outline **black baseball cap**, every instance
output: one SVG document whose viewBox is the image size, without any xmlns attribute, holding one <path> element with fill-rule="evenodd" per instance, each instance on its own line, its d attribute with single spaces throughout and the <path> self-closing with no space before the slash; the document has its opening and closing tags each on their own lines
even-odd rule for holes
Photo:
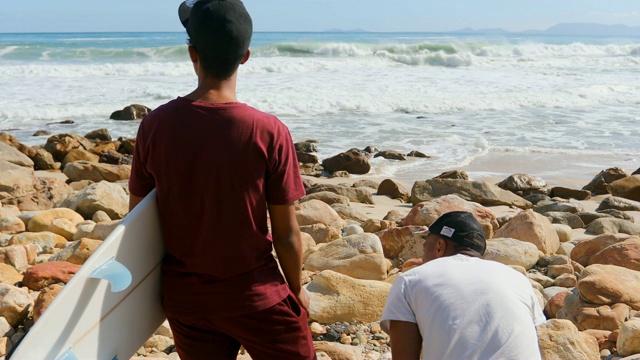
<svg viewBox="0 0 640 360">
<path fill-rule="evenodd" d="M 178 10 L 179 17 L 190 38 L 190 43 L 199 50 L 216 57 L 238 58 L 243 56 L 249 48 L 253 31 L 252 20 L 241 0 L 188 0 L 182 2 Z"/>
<path fill-rule="evenodd" d="M 431 224 L 428 229 L 428 233 L 441 236 L 453 242 L 467 247 L 483 255 L 486 248 L 486 239 L 482 227 L 476 218 L 470 212 L 462 211 L 453 211 L 442 215 Z"/>
</svg>

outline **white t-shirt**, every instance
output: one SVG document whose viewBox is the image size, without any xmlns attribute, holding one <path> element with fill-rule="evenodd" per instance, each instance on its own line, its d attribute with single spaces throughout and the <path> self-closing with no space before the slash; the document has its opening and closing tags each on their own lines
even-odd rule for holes
<svg viewBox="0 0 640 360">
<path fill-rule="evenodd" d="M 422 359 L 448 360 L 466 359 L 513 359 L 532 360 L 541 359 L 535 326 L 546 321 L 530 283 L 522 274 L 500 263 L 462 255 L 456 255 L 436 259 L 408 271 L 394 281 L 381 320 L 382 329 L 389 333 L 389 320 L 396 320 L 417 323 L 422 337 Z"/>
</svg>

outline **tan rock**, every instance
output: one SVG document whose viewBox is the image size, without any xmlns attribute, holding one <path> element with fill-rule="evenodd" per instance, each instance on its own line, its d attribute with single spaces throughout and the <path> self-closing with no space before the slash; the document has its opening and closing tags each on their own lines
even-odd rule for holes
<svg viewBox="0 0 640 360">
<path fill-rule="evenodd" d="M 324 341 L 315 341 L 314 345 L 316 352 L 320 352 L 324 353 L 329 356 L 330 360 L 365 360 L 364 356 L 362 355 L 362 351 L 360 347 Z"/>
<path fill-rule="evenodd" d="M 636 201 L 640 201 L 640 175 L 633 175 L 614 181 L 607 186 L 607 188 L 612 195 Z"/>
<path fill-rule="evenodd" d="M 97 248 L 102 244 L 102 240 L 96 240 L 84 238 L 70 244 L 62 250 L 51 257 L 48 261 L 65 261 L 73 264 L 82 265 Z"/>
<path fill-rule="evenodd" d="M 37 321 L 39 318 L 49 306 L 53 300 L 62 290 L 64 286 L 57 284 L 53 284 L 41 290 L 34 304 L 33 315 L 35 321 Z"/>
<path fill-rule="evenodd" d="M 119 224 L 121 220 L 114 220 L 112 221 L 99 223 L 94 225 L 93 229 L 87 238 L 98 240 L 105 240 L 110 234 Z"/>
<path fill-rule="evenodd" d="M 640 235 L 640 224 L 636 224 L 624 219 L 614 218 L 600 218 L 595 220 L 588 225 L 586 229 L 588 233 L 597 234 L 603 234 L 608 233 L 615 234 L 620 233 L 632 235 Z"/>
<path fill-rule="evenodd" d="M 74 149 L 79 149 L 77 148 L 88 150 L 92 148 L 93 144 L 87 139 L 74 134 L 57 134 L 48 138 L 46 143 L 44 149 L 51 153 L 57 161 L 62 161 L 70 150 Z"/>
<path fill-rule="evenodd" d="M 542 358 L 546 360 L 562 360 L 571 359 L 600 360 L 600 355 L 598 345 L 596 339 L 589 335 L 581 333 L 570 321 L 561 319 L 550 319 L 545 323 L 537 327 Z"/>
<path fill-rule="evenodd" d="M 47 231 L 42 232 L 26 232 L 14 235 L 10 240 L 8 244 L 15 245 L 19 245 L 32 244 L 37 246 L 41 248 L 43 252 L 53 253 L 52 249 L 55 248 L 60 247 L 67 243 L 67 240 L 61 236 Z"/>
<path fill-rule="evenodd" d="M 311 235 L 314 240 L 316 244 L 327 243 L 340 238 L 340 232 L 336 228 L 328 226 L 324 224 L 319 223 L 311 225 L 300 226 L 300 231 Z"/>
<path fill-rule="evenodd" d="M 622 356 L 627 356 L 636 354 L 640 354 L 640 318 L 634 318 L 622 324 L 619 335 L 617 340 L 617 344 L 618 354 Z"/>
<path fill-rule="evenodd" d="M 97 211 L 103 211 L 112 219 L 122 219 L 128 212 L 129 197 L 119 184 L 102 181 L 90 185 L 67 199 L 60 203 L 60 206 L 67 207 L 76 211 L 87 219 L 91 219 Z"/>
<path fill-rule="evenodd" d="M 14 147 L 0 141 L 0 159 L 16 165 L 24 167 L 33 168 L 34 164 L 32 160 L 27 156 Z"/>
<path fill-rule="evenodd" d="M 573 266 L 570 264 L 560 264 L 558 265 L 549 265 L 547 268 L 547 276 L 552 277 L 550 278 L 555 278 L 563 274 L 573 274 Z"/>
<path fill-rule="evenodd" d="M 28 229 L 29 231 L 33 232 L 50 231 L 51 222 L 55 219 L 66 219 L 74 225 L 85 220 L 81 215 L 74 211 L 68 208 L 58 208 L 40 212 L 34 216 L 29 220 Z"/>
<path fill-rule="evenodd" d="M 49 230 L 53 233 L 59 235 L 63 237 L 68 241 L 72 241 L 74 236 L 77 231 L 76 226 L 72 222 L 67 219 L 54 219 L 51 223 Z"/>
<path fill-rule="evenodd" d="M 590 257 L 611 245 L 621 242 L 629 238 L 631 235 L 623 234 L 604 234 L 592 238 L 583 240 L 577 243 L 575 247 L 571 252 L 571 259 L 584 266 L 588 266 Z"/>
<path fill-rule="evenodd" d="M 589 264 L 607 264 L 621 266 L 633 270 L 640 271 L 640 237 L 631 237 L 626 240 L 609 246 L 589 258 Z"/>
<path fill-rule="evenodd" d="M 0 205 L 0 218 L 13 216 L 18 217 L 22 214 L 20 210 L 17 206 L 11 205 L 2 206 L 1 202 Z"/>
<path fill-rule="evenodd" d="M 27 318 L 30 307 L 33 303 L 33 301 L 26 290 L 7 284 L 0 284 L 0 316 L 3 316 L 11 326 L 15 328 Z"/>
<path fill-rule="evenodd" d="M 96 225 L 96 223 L 91 220 L 88 220 L 81 223 L 77 224 L 77 231 L 74 235 L 73 241 L 79 240 L 83 238 L 92 238 L 91 235 Z"/>
<path fill-rule="evenodd" d="M 0 232 L 8 234 L 13 234 L 25 231 L 25 226 L 23 222 L 18 217 L 14 216 L 8 216 L 4 217 L 0 217 Z"/>
<path fill-rule="evenodd" d="M 402 264 L 401 270 L 402 272 L 406 272 L 414 268 L 423 264 L 423 260 L 419 258 L 408 259 L 405 263 Z"/>
<path fill-rule="evenodd" d="M 310 297 L 310 319 L 327 324 L 343 321 L 350 322 L 354 321 L 369 322 L 378 321 L 381 316 L 391 284 L 382 281 L 356 279 L 330 270 L 326 270 L 319 273 L 306 288 Z"/>
<path fill-rule="evenodd" d="M 20 271 L 24 270 L 29 266 L 27 265 L 33 264 L 37 255 L 37 250 L 36 245 L 30 244 L 26 244 L 24 245 L 13 245 L 5 247 L 0 248 L 0 263 L 8 264 Z"/>
<path fill-rule="evenodd" d="M 162 352 L 171 346 L 174 345 L 173 340 L 165 336 L 159 335 L 154 335 L 144 343 L 143 347 L 148 348 L 153 348 L 158 350 Z"/>
<path fill-rule="evenodd" d="M 527 270 L 531 269 L 537 262 L 540 257 L 541 253 L 535 245 L 531 243 L 511 238 L 496 238 L 487 240 L 487 247 L 483 258 L 487 260 L 497 261 L 506 265 L 516 265 L 524 267 Z"/>
<path fill-rule="evenodd" d="M 577 279 L 575 275 L 568 273 L 564 273 L 555 278 L 553 284 L 555 286 L 570 288 L 575 287 L 577 283 Z"/>
<path fill-rule="evenodd" d="M 547 218 L 530 210 L 526 210 L 517 214 L 494 234 L 494 238 L 513 238 L 534 244 L 541 251 L 546 254 L 551 254 L 556 252 L 560 245 L 558 236 L 554 228 Z"/>
<path fill-rule="evenodd" d="M 84 161 L 98 163 L 99 161 L 99 156 L 91 152 L 79 148 L 77 149 L 73 149 L 69 151 L 61 162 L 63 168 L 68 163 L 79 161 Z"/>
<path fill-rule="evenodd" d="M 96 223 L 111 221 L 112 220 L 107 213 L 101 210 L 99 210 L 95 212 L 92 218 L 92 220 Z"/>
<path fill-rule="evenodd" d="M 296 205 L 295 208 L 296 217 L 299 225 L 301 226 L 317 224 L 323 224 L 330 227 L 341 229 L 344 222 L 335 210 L 325 203 L 315 199 Z"/>
<path fill-rule="evenodd" d="M 14 285 L 19 282 L 22 281 L 23 277 L 13 266 L 4 263 L 0 263 L 0 282 L 5 284 Z"/>
<path fill-rule="evenodd" d="M 395 222 L 391 221 L 375 219 L 369 219 L 363 223 L 362 227 L 365 232 L 374 233 L 389 229 L 390 228 L 394 228 L 398 226 Z"/>
<path fill-rule="evenodd" d="M 465 200 L 455 194 L 451 194 L 436 198 L 432 200 L 419 203 L 415 205 L 407 216 L 402 221 L 402 225 L 407 226 L 412 225 L 429 226 L 440 216 L 445 213 L 453 211 L 467 211 L 472 213 L 482 226 L 487 238 L 491 238 L 494 231 L 498 229 L 498 223 L 495 214 L 490 210 L 480 204 Z"/>
<path fill-rule="evenodd" d="M 570 226 L 562 224 L 552 224 L 552 225 L 556 231 L 557 235 L 558 233 L 559 240 L 561 243 L 565 243 L 571 241 L 572 239 L 572 229 Z"/>
<path fill-rule="evenodd" d="M 607 265 L 595 264 L 587 267 L 583 270 L 577 285 L 581 297 L 587 301 L 595 304 L 606 305 L 610 305 L 618 303 L 625 303 L 635 310 L 640 310 L 640 271 L 631 270 L 626 268 L 613 265 Z"/>
<path fill-rule="evenodd" d="M 351 203 L 348 197 L 331 192 L 327 191 L 322 191 L 316 193 L 310 194 L 305 196 L 299 200 L 299 204 L 311 200 L 319 200 L 324 202 L 329 205 L 337 203 L 348 205 Z"/>
<path fill-rule="evenodd" d="M 402 226 L 388 229 L 377 233 L 377 234 L 380 239 L 385 257 L 391 259 L 399 259 L 406 261 L 412 258 L 422 258 L 424 241 L 420 236 L 420 234 L 425 232 L 427 228 L 422 226 Z"/>
<path fill-rule="evenodd" d="M 387 196 L 393 199 L 397 199 L 403 202 L 407 202 L 410 198 L 410 194 L 403 185 L 392 179 L 384 179 L 380 184 L 377 189 L 377 194 Z"/>
<path fill-rule="evenodd" d="M 387 270 L 386 262 L 384 257 L 380 240 L 376 235 L 368 233 L 363 233 L 349 236 L 330 242 L 308 257 L 304 265 L 306 270 L 315 271 L 332 270 L 358 279 L 377 280 L 382 280 L 387 277 L 386 268 Z"/>
<path fill-rule="evenodd" d="M 67 163 L 63 171 L 66 176 L 68 176 L 71 181 L 90 180 L 96 182 L 104 181 L 113 182 L 129 179 L 131 172 L 131 165 L 116 165 L 84 161 L 77 161 L 72 163 Z"/>
</svg>

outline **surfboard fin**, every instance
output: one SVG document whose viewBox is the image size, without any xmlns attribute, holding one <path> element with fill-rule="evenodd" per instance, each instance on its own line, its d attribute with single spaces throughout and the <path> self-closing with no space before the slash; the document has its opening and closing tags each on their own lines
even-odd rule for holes
<svg viewBox="0 0 640 360">
<path fill-rule="evenodd" d="M 124 290 L 131 284 L 132 276 L 129 270 L 124 265 L 117 261 L 112 257 L 96 268 L 89 276 L 89 278 L 102 279 L 107 280 L 111 285 L 111 292 L 118 292 Z"/>
<path fill-rule="evenodd" d="M 72 349 L 73 348 L 68 348 L 67 350 L 56 358 L 56 360 L 79 360 L 79 359 L 75 354 Z"/>
</svg>

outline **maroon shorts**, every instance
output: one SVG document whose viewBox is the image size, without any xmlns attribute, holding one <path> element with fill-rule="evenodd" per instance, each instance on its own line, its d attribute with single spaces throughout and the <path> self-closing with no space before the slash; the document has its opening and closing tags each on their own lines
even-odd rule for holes
<svg viewBox="0 0 640 360">
<path fill-rule="evenodd" d="M 252 313 L 227 317 L 209 317 L 203 316 L 192 318 L 187 318 L 166 314 L 172 330 L 177 351 L 182 360 L 218 359 L 225 360 L 235 360 L 241 344 L 245 348 L 253 360 L 271 360 L 275 359 L 290 360 L 316 360 L 315 350 L 308 325 L 308 314 L 298 304 L 294 296 L 290 294 L 285 299 L 270 308 Z"/>
</svg>

